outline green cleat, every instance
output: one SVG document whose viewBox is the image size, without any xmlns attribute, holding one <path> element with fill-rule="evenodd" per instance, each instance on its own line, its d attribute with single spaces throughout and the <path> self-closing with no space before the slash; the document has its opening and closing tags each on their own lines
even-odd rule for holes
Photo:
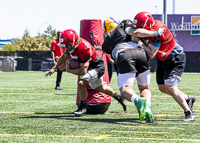
<svg viewBox="0 0 200 143">
<path fill-rule="evenodd" d="M 137 106 L 137 110 L 139 114 L 139 118 L 141 122 L 142 120 L 143 122 L 145 114 L 145 110 L 146 98 L 142 97 L 137 97 L 137 99 L 136 97 L 134 101 L 136 108 Z"/>
<path fill-rule="evenodd" d="M 146 123 L 154 123 L 154 120 L 153 116 L 151 112 L 145 112 L 146 116 Z"/>
<path fill-rule="evenodd" d="M 150 104 L 146 103 L 145 109 L 146 123 L 153 123 L 154 121 L 154 119 L 152 113 Z"/>
</svg>

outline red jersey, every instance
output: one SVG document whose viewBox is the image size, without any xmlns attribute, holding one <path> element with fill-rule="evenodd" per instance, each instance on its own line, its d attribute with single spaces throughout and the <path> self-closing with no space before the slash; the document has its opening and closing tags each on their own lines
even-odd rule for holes
<svg viewBox="0 0 200 143">
<path fill-rule="evenodd" d="M 164 23 L 158 20 L 154 20 L 154 25 L 153 23 L 151 31 L 156 31 L 160 28 L 165 28 L 164 33 L 163 31 L 163 35 L 158 37 L 160 41 L 160 47 L 156 55 L 158 60 L 164 61 L 162 60 L 164 60 L 170 55 L 174 48 L 176 43 L 174 38 L 172 34 Z M 149 42 L 147 43 L 150 43 L 154 41 L 157 37 L 148 37 Z"/>
<path fill-rule="evenodd" d="M 61 48 L 59 44 L 59 40 L 55 39 L 51 44 L 51 49 L 50 50 L 54 51 L 55 56 L 53 57 L 56 59 L 60 58 L 60 57 L 63 53 L 63 48 Z"/>
<path fill-rule="evenodd" d="M 79 63 L 84 63 L 89 61 L 90 63 L 90 64 L 96 59 L 97 55 L 97 53 L 95 49 L 89 42 L 82 38 L 80 38 L 80 42 L 78 46 L 75 50 L 75 51 L 70 54 L 70 57 L 78 59 L 81 62 Z"/>
</svg>

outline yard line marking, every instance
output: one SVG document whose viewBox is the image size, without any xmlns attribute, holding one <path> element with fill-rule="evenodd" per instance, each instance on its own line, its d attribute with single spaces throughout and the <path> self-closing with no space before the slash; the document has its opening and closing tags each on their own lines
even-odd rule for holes
<svg viewBox="0 0 200 143">
<path fill-rule="evenodd" d="M 170 114 L 161 114 L 155 115 L 153 116 L 160 117 L 167 116 L 171 117 L 169 116 L 174 117 L 176 117 L 185 116 L 181 113 L 177 115 L 173 114 L 174 115 Z M 198 117 L 200 117 L 196 115 L 199 115 L 195 113 L 195 116 Z M 171 113 L 173 112 L 169 112 L 167 113 Z M 168 112 L 163 112 L 166 113 Z"/>
<path fill-rule="evenodd" d="M 150 103 L 153 104 L 178 104 L 176 103 Z"/>
<path fill-rule="evenodd" d="M 173 111 L 184 111 L 181 109 L 176 109 L 174 110 L 170 110 Z M 200 111 L 200 109 L 196 109 L 198 110 L 191 110 L 194 111 Z M 195 112 L 195 114 L 196 114 L 196 113 Z"/>
<path fill-rule="evenodd" d="M 117 139 L 115 138 L 119 139 L 117 138 L 123 139 L 127 139 L 140 140 L 158 140 L 171 141 L 178 141 L 176 140 L 181 141 L 186 141 L 199 142 L 200 140 L 196 139 L 174 139 L 160 138 L 144 138 L 130 137 L 109 137 L 107 138 L 112 138 Z"/>
<path fill-rule="evenodd" d="M 43 93 L 45 94 L 41 93 L 0 93 L 1 94 L 18 94 L 16 95 L 20 94 L 25 95 L 23 94 L 36 95 L 56 95 L 54 94 L 47 94 Z"/>
<path fill-rule="evenodd" d="M 41 81 L 48 80 L 57 80 L 55 79 L 37 79 L 37 81 Z"/>
<path fill-rule="evenodd" d="M 185 128 L 172 127 L 161 127 L 147 126 L 125 126 L 123 127 L 136 128 L 161 128 L 174 129 L 178 129 L 183 130 Z"/>
<path fill-rule="evenodd" d="M 7 100 L 0 100 L 0 102 L 60 102 L 71 103 L 75 103 L 75 101 L 21 101 Z"/>
<path fill-rule="evenodd" d="M 38 137 L 58 137 L 73 138 L 88 138 L 100 140 L 101 139 L 125 139 L 140 140 L 158 140 L 163 141 L 161 140 L 166 141 L 187 141 L 196 142 L 200 142 L 200 140 L 198 139 L 175 139 L 159 138 L 144 138 L 140 137 L 142 138 L 134 137 L 110 137 L 110 135 L 106 135 L 96 136 L 98 137 L 94 136 L 82 136 L 66 135 L 50 135 L 34 134 L 0 134 L 0 136 L 23 136 Z"/>
<path fill-rule="evenodd" d="M 194 125 L 198 125 L 200 123 L 180 123 L 168 122 L 164 122 L 158 121 L 158 125 L 161 124 L 178 124 L 185 125 L 189 124 Z M 120 123 L 123 124 L 121 123 L 126 124 L 124 123 L 130 124 L 129 122 L 118 122 L 116 123 Z M 140 123 L 147 124 L 146 122 L 142 122 Z M 132 124 L 137 124 L 139 123 L 130 123 Z"/>
<path fill-rule="evenodd" d="M 97 140 L 107 138 L 112 135 L 108 134 L 105 134 L 107 135 L 102 135 L 94 137 L 91 138 L 94 139 L 99 139 Z"/>
<path fill-rule="evenodd" d="M 174 114 L 179 114 L 177 115 L 182 114 L 184 113 L 179 112 L 164 112 L 162 113 L 166 113 L 169 114 L 167 113 Z M 196 115 L 200 114 L 200 113 L 196 113 L 195 111 L 195 115 Z M 193 111 L 194 111 L 194 110 L 193 109 Z M 172 116 L 173 116 L 173 115 L 172 114 Z"/>
<path fill-rule="evenodd" d="M 35 114 L 35 112 L 0 112 L 1 114 L 4 113 L 9 113 L 14 114 L 12 113 L 21 114 Z"/>
<path fill-rule="evenodd" d="M 41 114 L 38 112 L 0 112 L 1 113 L 5 113 L 3 114 L 9 113 L 7 114 L 11 113 L 12 114 L 13 113 L 18 114 L 16 113 L 31 114 Z M 105 115 L 129 115 L 138 116 L 138 114 L 134 114 L 120 113 L 105 113 Z M 65 102 L 70 103 L 74 103 L 74 101 L 29 101 L 31 102 L 64 102 L 67 103 Z M 159 115 L 153 115 L 157 117 L 170 116 L 181 116 L 179 115 L 174 115 L 160 114 L 161 115 L 157 114 Z M 170 119 L 162 118 L 158 118 L 158 121 L 163 120 L 183 120 L 181 119 Z M 49 113 L 40 113 L 43 114 L 51 114 Z M 65 114 L 63 113 L 57 113 L 60 114 Z M 11 101 L 14 102 L 18 102 L 16 101 Z M 24 102 L 22 101 L 17 101 L 20 102 Z M 200 117 L 200 116 L 196 116 L 196 117 Z M 200 120 L 200 119 L 196 119 L 196 120 Z M 28 102 L 28 101 L 24 101 L 27 102 Z M 1 103 L 1 99 L 0 101 Z"/>
<path fill-rule="evenodd" d="M 138 117 L 138 114 L 133 114 L 121 113 L 104 113 L 107 115 L 137 115 Z"/>
<path fill-rule="evenodd" d="M 82 138 L 80 137 L 87 138 L 91 138 L 94 136 L 81 136 L 67 135 L 49 135 L 35 134 L 0 134 L 0 136 L 29 136 L 42 137 L 67 137 L 71 138 L 69 137 L 78 138 Z"/>
<path fill-rule="evenodd" d="M 38 87 L 39 88 L 0 88 L 1 89 L 7 89 L 20 90 L 31 90 L 29 89 L 35 90 L 40 89 L 38 90 L 42 89 Z M 71 88 L 69 89 L 63 89 L 66 90 L 77 90 L 77 88 Z M 47 88 L 44 88 L 44 90 L 49 90 L 47 89 L 51 87 L 49 87 Z M 75 87 L 73 86 L 65 86 L 66 87 Z M 53 87 L 52 90 L 54 90 Z M 64 86 L 63 86 L 63 87 L 64 87 Z"/>
<path fill-rule="evenodd" d="M 57 113 L 59 112 L 55 113 L 41 112 L 0 112 L 2 114 L 6 113 L 7 115 L 7 113 L 10 114 L 69 114 L 67 113 Z"/>
<path fill-rule="evenodd" d="M 114 130 L 110 131 L 113 132 L 118 132 L 131 133 L 144 133 L 157 134 L 171 134 L 171 132 L 155 132 L 141 131 L 124 131 Z"/>
<path fill-rule="evenodd" d="M 184 120 L 182 119 L 173 119 L 163 118 L 159 118 L 156 120 L 160 121 L 158 120 Z M 199 121 L 200 119 L 196 119 L 196 121 Z"/>
<path fill-rule="evenodd" d="M 158 124 L 179 124 L 183 125 L 188 124 L 194 125 L 198 125 L 200 123 L 180 123 L 168 122 L 158 122 Z"/>
</svg>

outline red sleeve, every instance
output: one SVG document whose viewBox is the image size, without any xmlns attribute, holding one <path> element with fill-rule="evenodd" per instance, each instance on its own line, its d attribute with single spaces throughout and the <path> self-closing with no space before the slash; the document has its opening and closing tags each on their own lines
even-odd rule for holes
<svg viewBox="0 0 200 143">
<path fill-rule="evenodd" d="M 111 57 L 111 55 L 110 54 L 106 54 L 106 58 L 107 62 L 109 62 Z"/>
<path fill-rule="evenodd" d="M 55 50 L 55 43 L 56 42 L 52 41 L 50 50 L 56 51 Z"/>
</svg>

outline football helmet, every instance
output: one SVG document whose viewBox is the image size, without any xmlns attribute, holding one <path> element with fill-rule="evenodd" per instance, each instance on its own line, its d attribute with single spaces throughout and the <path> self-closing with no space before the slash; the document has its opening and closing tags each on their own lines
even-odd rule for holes
<svg viewBox="0 0 200 143">
<path fill-rule="evenodd" d="M 62 33 L 61 29 L 60 31 L 59 29 L 57 32 L 58 35 L 58 33 Z"/>
<path fill-rule="evenodd" d="M 148 12 L 141 12 L 137 14 L 134 18 L 133 22 L 135 27 L 138 28 L 143 28 L 147 30 L 150 30 L 154 22 L 152 15 Z"/>
<path fill-rule="evenodd" d="M 103 23 L 103 29 L 105 34 L 108 35 L 109 32 L 116 27 L 119 23 L 120 22 L 116 22 L 118 21 L 111 17 L 108 18 L 106 18 Z"/>
<path fill-rule="evenodd" d="M 67 48 L 66 50 L 70 53 L 74 52 L 75 48 L 78 46 L 79 42 L 79 37 L 77 33 L 75 33 L 77 32 L 71 29 L 66 29 L 68 30 L 63 31 L 61 35 L 60 36 L 60 40 L 59 38 L 60 43 L 60 47 L 64 47 L 65 49 L 67 46 L 71 46 L 72 48 L 71 50 L 67 50 Z"/>
</svg>

